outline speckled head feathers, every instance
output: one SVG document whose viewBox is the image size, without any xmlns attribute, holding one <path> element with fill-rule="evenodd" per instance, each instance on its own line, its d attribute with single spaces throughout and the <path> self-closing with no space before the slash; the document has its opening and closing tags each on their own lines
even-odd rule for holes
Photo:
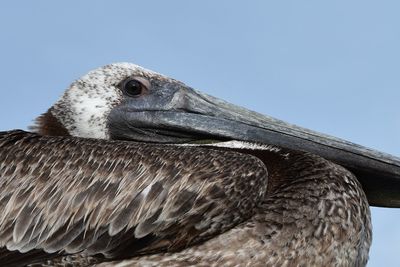
<svg viewBox="0 0 400 267">
<path fill-rule="evenodd" d="M 77 80 L 68 88 L 60 99 L 53 106 L 49 111 L 56 119 L 67 131 L 69 135 L 94 138 L 108 138 L 107 121 L 107 116 L 114 106 L 118 105 L 122 99 L 122 92 L 117 86 L 121 81 L 131 76 L 140 76 L 149 78 L 155 76 L 165 78 L 164 76 L 131 63 L 116 63 L 104 66 L 91 71 Z"/>
</svg>

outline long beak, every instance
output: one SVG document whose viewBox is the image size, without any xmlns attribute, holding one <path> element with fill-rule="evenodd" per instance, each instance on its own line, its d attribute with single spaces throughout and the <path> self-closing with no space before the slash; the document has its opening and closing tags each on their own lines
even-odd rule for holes
<svg viewBox="0 0 400 267">
<path fill-rule="evenodd" d="M 130 121 L 129 126 L 137 131 L 152 129 L 146 132 L 146 141 L 160 142 L 160 136 L 164 136 L 164 142 L 181 140 L 186 142 L 192 139 L 206 138 L 224 140 L 238 140 L 264 143 L 292 149 L 310 152 L 321 156 L 345 167 L 354 173 L 360 181 L 371 205 L 390 207 L 400 207 L 400 158 L 361 146 L 344 140 L 296 126 L 246 109 L 194 90 L 186 88 L 177 92 L 166 109 L 160 110 L 137 112 L 126 114 L 125 122 Z M 153 134 L 154 139 L 149 136 L 149 132 Z"/>
<path fill-rule="evenodd" d="M 297 150 L 307 151 L 321 156 L 345 167 L 352 171 L 361 182 L 366 193 L 370 204 L 375 206 L 400 207 L 400 158 L 355 144 L 347 141 L 290 124 L 231 104 L 200 92 L 194 92 L 198 95 L 189 98 L 194 100 L 189 102 L 189 110 L 213 113 L 220 119 L 204 120 L 198 116 L 189 119 L 191 127 L 201 131 L 210 132 L 214 135 L 240 140 L 266 143 Z"/>
</svg>

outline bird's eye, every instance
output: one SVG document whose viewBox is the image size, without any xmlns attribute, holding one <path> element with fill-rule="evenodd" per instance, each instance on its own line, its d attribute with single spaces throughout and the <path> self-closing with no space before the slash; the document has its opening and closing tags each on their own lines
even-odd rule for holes
<svg viewBox="0 0 400 267">
<path fill-rule="evenodd" d="M 145 85 L 140 81 L 137 79 L 130 79 L 123 84 L 123 88 L 124 93 L 131 97 L 138 97 L 142 95 L 146 89 Z"/>
</svg>

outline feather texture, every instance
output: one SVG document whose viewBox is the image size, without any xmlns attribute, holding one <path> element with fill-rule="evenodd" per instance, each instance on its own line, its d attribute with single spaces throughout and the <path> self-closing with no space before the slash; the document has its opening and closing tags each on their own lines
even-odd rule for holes
<svg viewBox="0 0 400 267">
<path fill-rule="evenodd" d="M 264 164 L 254 156 L 232 152 L 202 148 L 192 149 L 188 147 L 165 146 L 118 141 L 108 141 L 70 137 L 46 137 L 21 131 L 12 131 L 0 133 L 0 203 L 2 211 L 0 215 L 0 247 L 4 250 L 25 252 L 40 251 L 38 258 L 42 260 L 46 255 L 78 253 L 88 255 L 99 255 L 109 259 L 130 257 L 139 254 L 152 253 L 185 247 L 227 230 L 251 217 L 254 213 L 257 205 L 264 197 L 267 187 L 267 172 Z M 0 264 L 4 265 L 9 259 L 2 255 Z"/>
</svg>

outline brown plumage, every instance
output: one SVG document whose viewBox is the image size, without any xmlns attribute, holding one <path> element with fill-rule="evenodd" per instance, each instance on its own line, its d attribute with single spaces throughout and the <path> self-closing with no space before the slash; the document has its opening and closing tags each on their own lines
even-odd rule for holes
<svg viewBox="0 0 400 267">
<path fill-rule="evenodd" d="M 0 257 L 4 266 L 18 266 L 37 262 L 37 266 L 53 266 L 66 259 L 77 259 L 77 266 L 89 263 L 131 258 L 132 267 L 147 262 L 160 266 L 196 264 L 213 266 L 266 264 L 270 266 L 295 266 L 328 264 L 334 266 L 361 266 L 365 263 L 371 236 L 369 214 L 366 198 L 354 176 L 344 169 L 319 157 L 302 152 L 287 151 L 270 147 L 260 154 L 250 150 L 228 151 L 224 149 L 157 145 L 65 137 L 47 137 L 21 131 L 14 131 L 0 134 L 1 159 L 0 201 L 2 213 L 0 217 L 0 245 L 11 251 L 29 252 L 30 258 L 20 257 L 18 252 Z M 339 262 L 347 253 L 355 262 Z M 266 166 L 271 166 L 268 180 Z M 278 247 L 285 250 L 276 253 Z"/>
<path fill-rule="evenodd" d="M 50 254 L 63 251 L 67 254 L 81 253 L 91 255 L 101 254 L 106 258 L 126 258 L 134 255 L 182 248 L 220 233 L 249 218 L 266 192 L 267 176 L 265 167 L 257 158 L 232 152 L 178 147 L 170 147 L 123 142 L 61 137 L 51 138 L 14 130 L 0 136 L 1 158 L 0 200 L 2 213 L 0 217 L 0 245 L 12 250 L 26 252 L 35 249 L 44 250 L 50 257 L 59 256 Z M 3 259 L 3 264 L 11 265 L 19 259 L 11 255 L 10 259 Z"/>
</svg>

